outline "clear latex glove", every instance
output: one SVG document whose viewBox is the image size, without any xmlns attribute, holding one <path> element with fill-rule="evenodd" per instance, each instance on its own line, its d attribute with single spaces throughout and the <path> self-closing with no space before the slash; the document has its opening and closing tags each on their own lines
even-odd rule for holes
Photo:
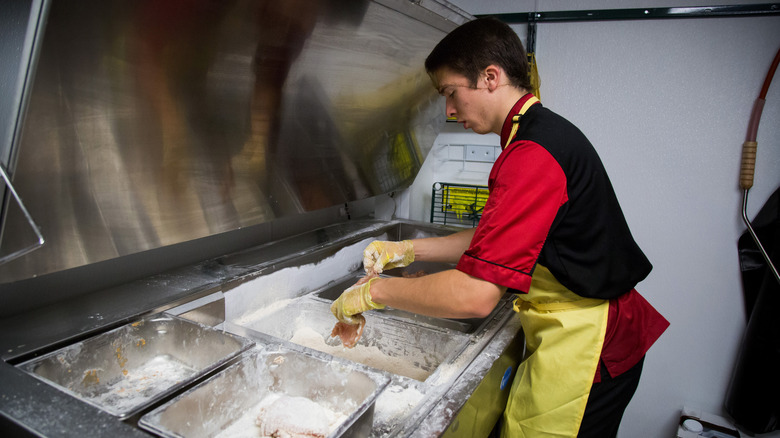
<svg viewBox="0 0 780 438">
<path fill-rule="evenodd" d="M 407 266 L 414 261 L 414 248 L 410 239 L 398 242 L 394 241 L 374 241 L 369 244 L 364 251 L 363 256 L 363 262 L 365 271 L 370 274 L 378 274 L 388 269 Z"/>
<path fill-rule="evenodd" d="M 370 289 L 371 284 L 378 278 L 371 278 L 368 282 L 354 285 L 344 291 L 338 299 L 332 304 L 330 309 L 334 316 L 340 321 L 349 324 L 356 325 L 360 324 L 360 318 L 355 317 L 368 310 L 385 308 L 385 305 L 373 302 L 371 298 Z"/>
</svg>

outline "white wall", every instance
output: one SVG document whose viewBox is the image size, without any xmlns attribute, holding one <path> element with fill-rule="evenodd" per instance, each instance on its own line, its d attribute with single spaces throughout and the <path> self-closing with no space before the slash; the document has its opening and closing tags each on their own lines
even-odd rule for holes
<svg viewBox="0 0 780 438">
<path fill-rule="evenodd" d="M 740 155 L 750 112 L 771 62 L 780 45 L 780 16 L 756 17 L 564 23 L 540 23 L 537 27 L 536 55 L 542 82 L 541 97 L 543 104 L 577 124 L 593 142 L 606 165 L 634 235 L 654 265 L 654 271 L 637 289 L 671 321 L 671 327 L 649 352 L 640 386 L 624 418 L 619 437 L 673 437 L 683 405 L 722 415 L 725 396 L 745 326 L 736 241 L 745 228 L 741 221 L 741 192 L 738 186 Z M 780 73 L 770 88 L 758 135 L 758 161 L 754 188 L 750 191 L 749 216 L 753 217 L 780 182 Z M 442 157 L 447 144 L 478 143 L 479 135 L 442 132 L 414 185 L 400 198 L 409 205 L 396 211 L 397 216 L 429 221 L 430 186 L 437 178 L 477 178 L 450 170 Z M 473 14 L 573 9 L 572 2 L 548 1 L 451 0 L 456 5 Z M 577 3 L 577 9 L 682 6 L 686 3 L 590 1 Z M 525 42 L 525 25 L 517 25 L 516 29 Z M 497 143 L 495 135 L 480 141 Z M 751 3 L 734 1 L 713 4 Z"/>
<path fill-rule="evenodd" d="M 486 185 L 492 163 L 469 161 L 464 160 L 464 149 L 466 145 L 498 146 L 499 138 L 496 134 L 482 135 L 477 134 L 472 131 L 464 131 L 461 124 L 447 123 L 443 127 L 412 186 L 397 198 L 395 214 L 400 217 L 429 222 L 431 217 L 432 186 L 436 182 L 443 182 L 473 185 Z"/>
</svg>

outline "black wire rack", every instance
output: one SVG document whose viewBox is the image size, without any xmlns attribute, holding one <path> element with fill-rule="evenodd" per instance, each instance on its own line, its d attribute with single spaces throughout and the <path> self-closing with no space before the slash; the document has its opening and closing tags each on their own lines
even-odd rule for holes
<svg viewBox="0 0 780 438">
<path fill-rule="evenodd" d="M 487 200 L 489 191 L 487 186 L 457 184 L 441 182 L 435 182 L 432 188 L 431 223 L 469 227 L 475 227 L 481 218 L 484 207 Z"/>
</svg>

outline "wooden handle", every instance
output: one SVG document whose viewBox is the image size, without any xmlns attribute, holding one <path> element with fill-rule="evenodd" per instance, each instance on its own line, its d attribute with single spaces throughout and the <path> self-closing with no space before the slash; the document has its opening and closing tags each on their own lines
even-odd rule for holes
<svg viewBox="0 0 780 438">
<path fill-rule="evenodd" d="M 753 184 L 757 150 L 757 142 L 753 141 L 747 141 L 743 142 L 740 176 L 740 186 L 743 190 L 747 190 L 751 188 Z"/>
</svg>

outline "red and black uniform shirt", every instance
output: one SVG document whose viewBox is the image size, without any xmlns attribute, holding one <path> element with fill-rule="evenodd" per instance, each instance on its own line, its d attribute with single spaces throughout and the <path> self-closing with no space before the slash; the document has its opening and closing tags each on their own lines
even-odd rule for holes
<svg viewBox="0 0 780 438">
<path fill-rule="evenodd" d="M 633 239 L 605 169 L 596 151 L 583 133 L 567 120 L 536 103 L 519 118 L 517 133 L 493 165 L 488 182 L 490 194 L 470 246 L 458 262 L 457 269 L 475 277 L 506 287 L 516 293 L 526 293 L 530 286 L 534 268 L 538 262 L 548 268 L 558 281 L 568 289 L 582 297 L 610 299 L 609 317 L 602 358 L 611 376 L 615 377 L 637 363 L 668 325 L 667 321 L 634 290 L 635 285 L 646 277 L 653 267 Z M 532 95 L 527 94 L 517 102 L 504 123 L 501 138 L 502 146 L 509 141 L 514 116 Z"/>
</svg>

